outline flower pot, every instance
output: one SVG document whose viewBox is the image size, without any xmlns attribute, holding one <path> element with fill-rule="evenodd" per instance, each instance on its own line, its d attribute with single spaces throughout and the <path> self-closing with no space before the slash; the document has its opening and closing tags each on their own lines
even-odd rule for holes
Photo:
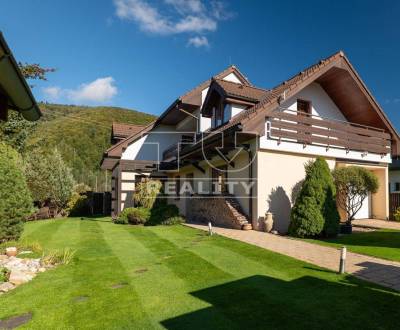
<svg viewBox="0 0 400 330">
<path fill-rule="evenodd" d="M 17 252 L 18 252 L 16 247 L 9 247 L 7 248 L 6 249 L 6 255 L 9 257 L 13 257 L 14 255 L 14 258 L 17 254 Z"/>
<path fill-rule="evenodd" d="M 352 225 L 350 224 L 342 224 L 340 227 L 340 233 L 343 234 L 352 234 Z"/>
<path fill-rule="evenodd" d="M 274 221 L 273 220 L 273 214 L 269 212 L 268 212 L 265 214 L 264 227 L 265 232 L 271 232 L 271 229 L 272 231 Z"/>
</svg>

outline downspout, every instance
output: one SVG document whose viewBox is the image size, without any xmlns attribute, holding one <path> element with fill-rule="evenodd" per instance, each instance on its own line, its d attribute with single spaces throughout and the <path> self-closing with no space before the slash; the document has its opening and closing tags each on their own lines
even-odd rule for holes
<svg viewBox="0 0 400 330">
<path fill-rule="evenodd" d="M 253 154 L 251 148 L 249 144 L 244 144 L 246 145 L 243 145 L 244 150 L 248 153 L 249 165 L 249 182 L 250 186 L 249 207 L 249 217 L 252 224 L 253 208 L 253 200 L 252 202 L 253 196 L 253 184 L 252 186 L 253 180 L 253 164 L 252 166 Z"/>
</svg>

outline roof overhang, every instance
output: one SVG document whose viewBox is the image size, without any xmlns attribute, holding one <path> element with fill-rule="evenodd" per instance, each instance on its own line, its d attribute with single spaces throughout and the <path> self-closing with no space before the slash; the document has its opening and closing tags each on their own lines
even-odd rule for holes
<svg viewBox="0 0 400 330">
<path fill-rule="evenodd" d="M 0 33 L 0 92 L 6 99 L 6 110 L 11 109 L 20 112 L 24 118 L 30 121 L 38 120 L 41 116 L 41 112 L 24 77 L 23 76 L 14 57 L 1 32 Z"/>
</svg>

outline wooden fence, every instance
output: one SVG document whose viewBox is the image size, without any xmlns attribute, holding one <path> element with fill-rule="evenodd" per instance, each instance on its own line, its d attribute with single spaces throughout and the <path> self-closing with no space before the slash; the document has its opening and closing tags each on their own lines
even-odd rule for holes
<svg viewBox="0 0 400 330">
<path fill-rule="evenodd" d="M 389 219 L 393 219 L 393 213 L 394 213 L 396 209 L 400 207 L 400 193 L 396 192 L 392 192 L 389 196 Z"/>
</svg>

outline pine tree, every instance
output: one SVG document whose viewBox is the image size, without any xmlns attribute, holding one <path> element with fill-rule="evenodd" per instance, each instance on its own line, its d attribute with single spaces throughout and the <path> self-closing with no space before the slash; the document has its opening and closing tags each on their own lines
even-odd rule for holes
<svg viewBox="0 0 400 330">
<path fill-rule="evenodd" d="M 24 218 L 32 212 L 33 208 L 31 196 L 28 188 L 26 184 L 25 177 L 22 171 L 22 163 L 17 152 L 9 146 L 1 142 L 0 143 L 0 241 L 11 240 L 15 240 L 19 238 L 22 232 Z"/>
<path fill-rule="evenodd" d="M 306 177 L 301 190 L 291 211 L 291 222 L 289 228 L 289 234 L 293 236 L 302 237 L 309 237 L 322 235 L 333 236 L 337 234 L 339 223 L 339 216 L 336 205 L 335 196 L 335 187 L 329 167 L 326 161 L 323 158 L 319 157 L 314 161 L 305 165 L 306 173 Z"/>
</svg>

